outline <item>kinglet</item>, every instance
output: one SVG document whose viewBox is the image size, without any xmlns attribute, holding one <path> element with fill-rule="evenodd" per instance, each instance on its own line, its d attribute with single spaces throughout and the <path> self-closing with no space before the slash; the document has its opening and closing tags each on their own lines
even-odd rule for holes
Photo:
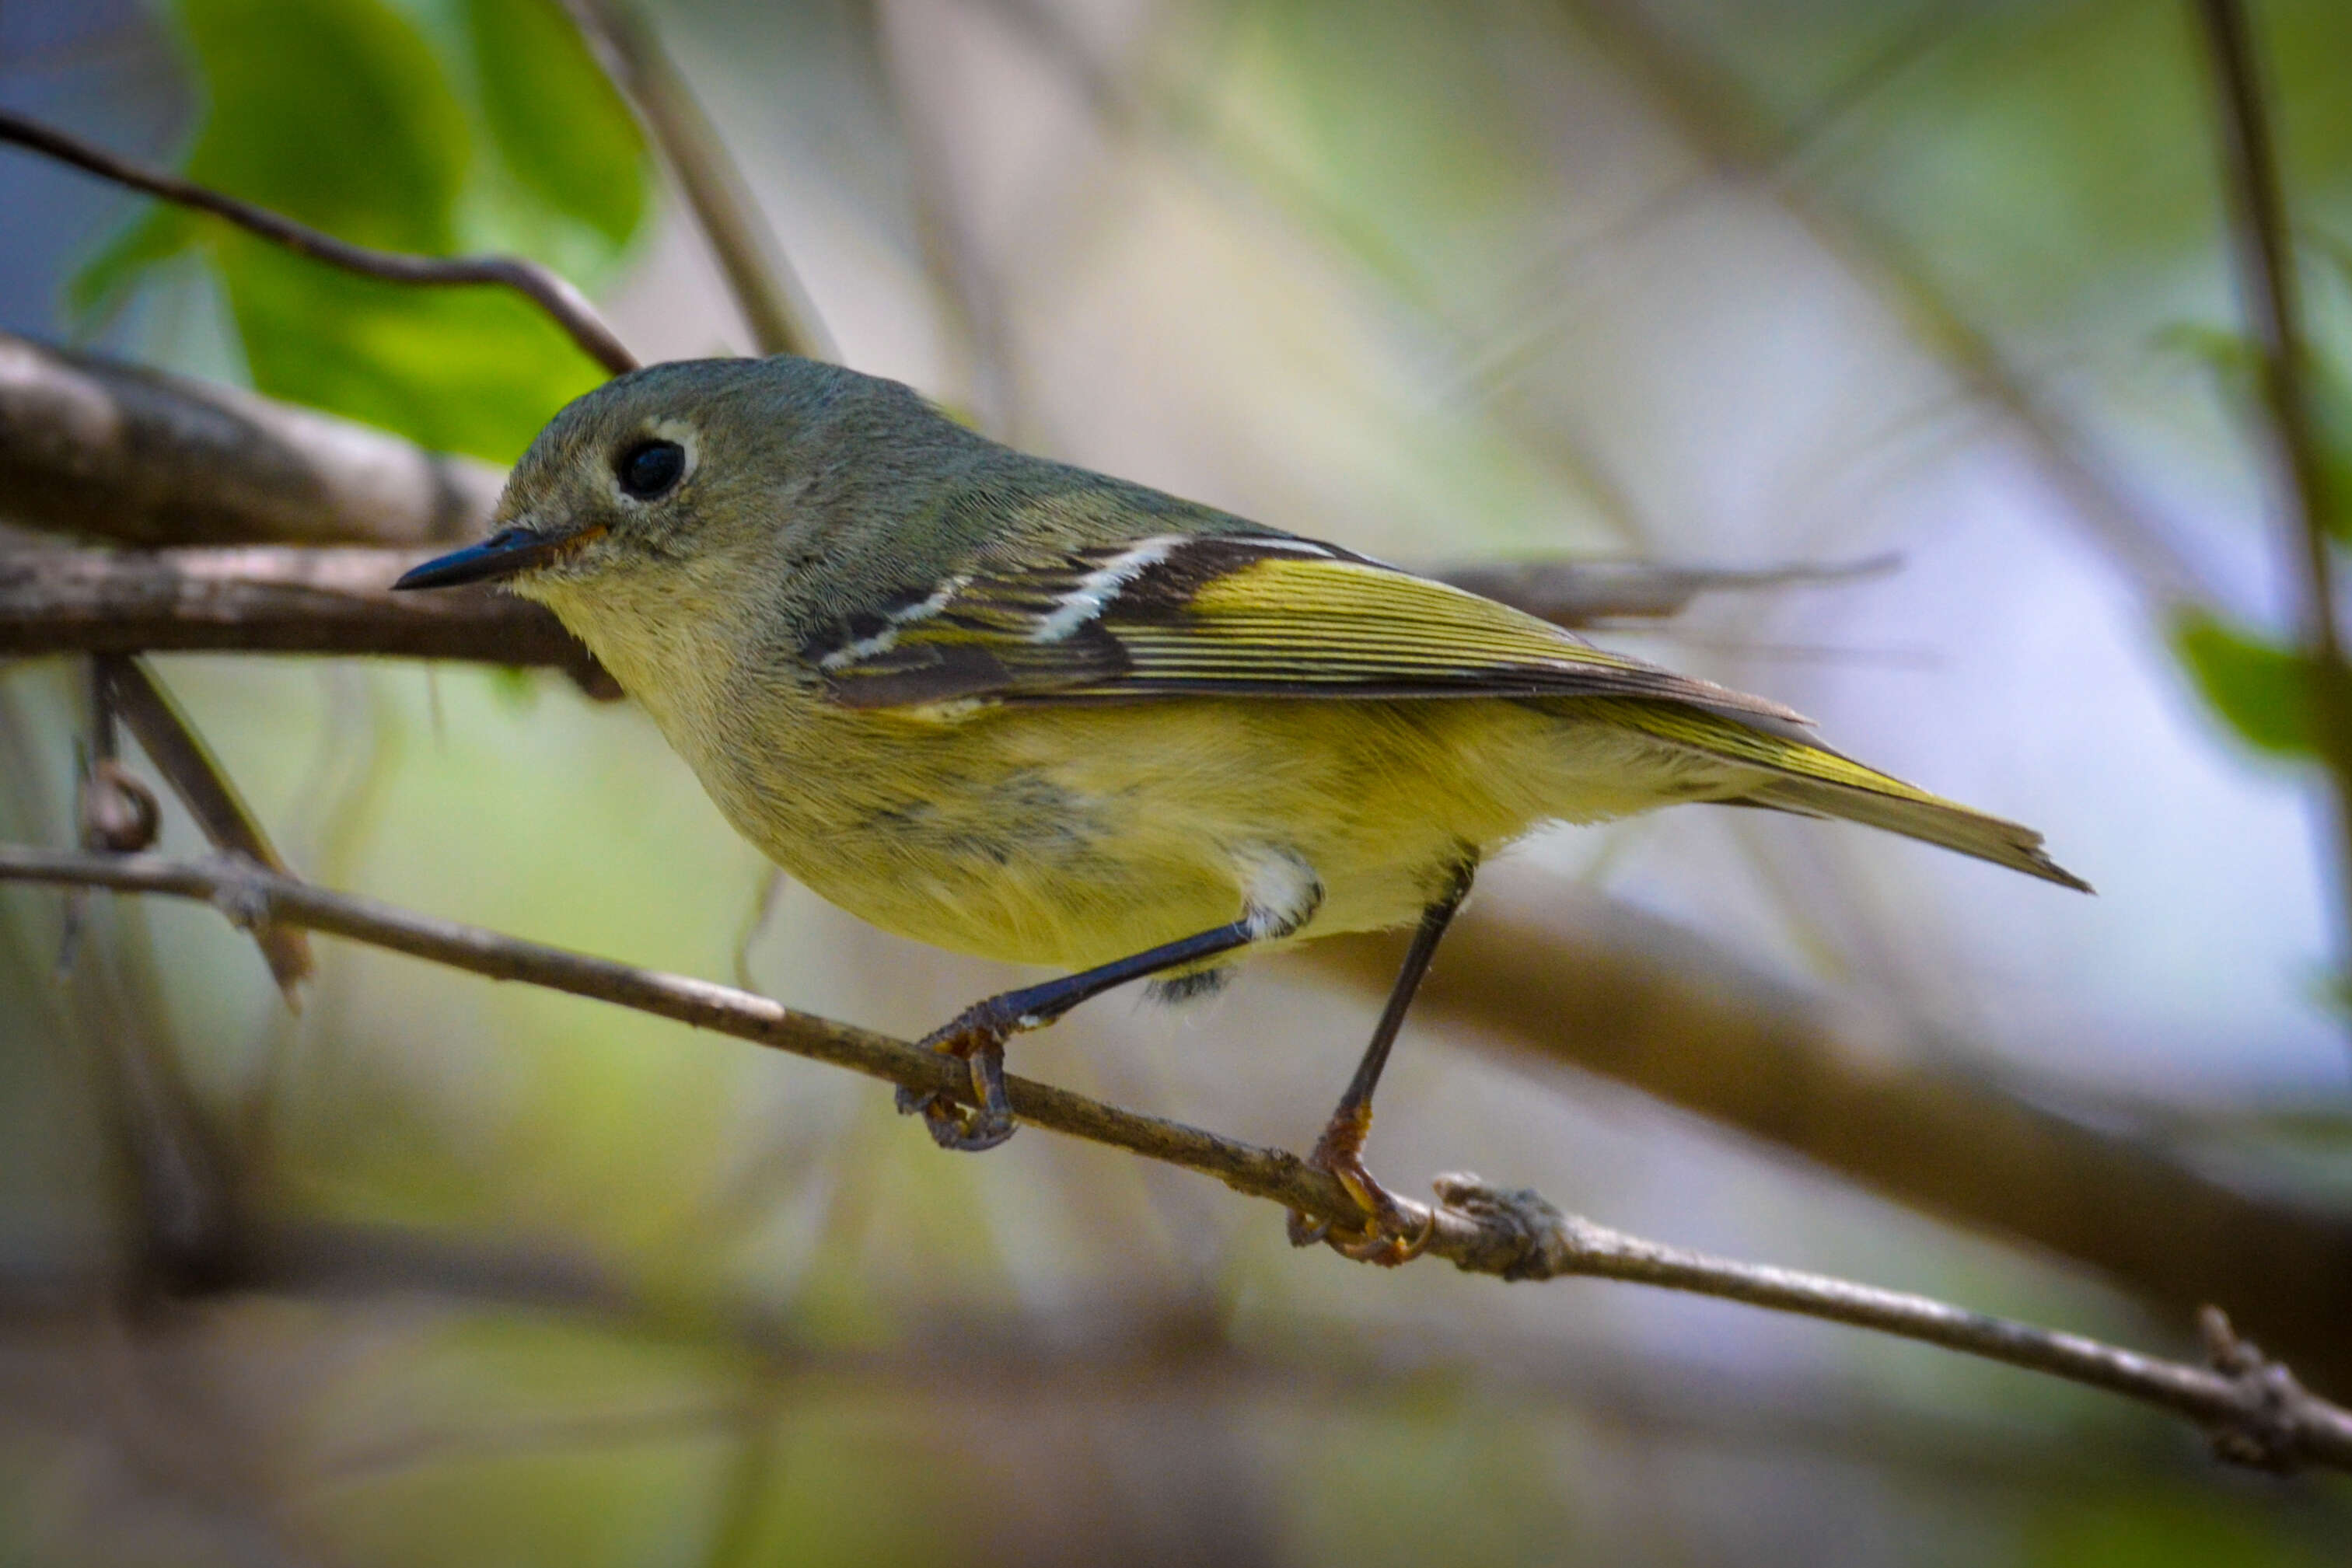
<svg viewBox="0 0 2352 1568">
<path fill-rule="evenodd" d="M 945 1147 L 987 1148 L 1011 1134 L 1002 1044 L 1110 988 L 1146 976 L 1175 996 L 1209 988 L 1232 958 L 1329 934 L 1420 924 L 1382 1019 L 1314 1155 L 1366 1207 L 1363 1228 L 1331 1239 L 1354 1254 L 1395 1262 L 1416 1249 L 1395 1205 L 1360 1162 L 1374 1084 L 1420 978 L 1480 862 L 1544 821 L 1591 822 L 1677 802 L 1726 802 L 1864 821 L 2079 889 L 2031 830 L 1949 803 L 1811 743 L 1801 717 L 1778 704 L 1610 653 L 1513 609 L 1359 555 L 1139 486 L 1013 451 L 957 425 L 904 385 L 795 357 L 667 363 L 618 378 L 562 409 L 513 470 L 488 538 L 407 572 L 400 589 L 495 580 L 550 607 L 647 711 L 739 831 L 815 892 L 880 927 L 960 952 L 1076 971 L 977 1003 L 927 1040 L 970 1062 L 977 1109 L 902 1094 Z"/>
</svg>

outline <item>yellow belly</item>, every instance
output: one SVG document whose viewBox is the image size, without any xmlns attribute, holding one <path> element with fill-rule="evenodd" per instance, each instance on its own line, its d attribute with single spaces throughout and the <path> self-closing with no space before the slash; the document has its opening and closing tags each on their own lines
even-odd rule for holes
<svg viewBox="0 0 2352 1568">
<path fill-rule="evenodd" d="M 1691 777 L 1691 764 L 1621 728 L 1520 704 L 1480 699 L 1397 703 L 1188 699 L 1125 706 L 989 708 L 951 722 L 849 713 L 788 696 L 671 734 L 734 824 L 782 866 L 824 896 L 880 927 L 940 946 L 1001 959 L 1076 967 L 1107 961 L 1242 918 L 1254 900 L 1284 897 L 1303 869 L 1320 891 L 1298 937 L 1387 927 L 1412 922 L 1465 858 L 1481 859 L 1545 819 L 1593 820 L 1720 791 L 1725 774 Z"/>
</svg>

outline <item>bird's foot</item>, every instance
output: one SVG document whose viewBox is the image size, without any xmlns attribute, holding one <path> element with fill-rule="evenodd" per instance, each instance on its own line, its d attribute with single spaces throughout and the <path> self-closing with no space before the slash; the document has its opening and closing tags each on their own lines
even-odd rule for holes
<svg viewBox="0 0 2352 1568">
<path fill-rule="evenodd" d="M 1287 1236 L 1294 1247 L 1307 1247 L 1322 1241 L 1349 1259 L 1387 1267 L 1397 1267 L 1420 1256 L 1434 1237 L 1437 1222 L 1435 1210 L 1421 1210 L 1396 1198 L 1375 1179 L 1362 1161 L 1361 1151 L 1370 1128 L 1370 1113 L 1368 1107 L 1344 1107 L 1333 1115 L 1307 1159 L 1307 1165 L 1329 1173 L 1362 1209 L 1362 1219 L 1352 1227 L 1311 1218 L 1297 1210 L 1289 1211 Z"/>
<path fill-rule="evenodd" d="M 971 1007 L 918 1043 L 966 1064 L 975 1105 L 967 1106 L 948 1093 L 899 1087 L 895 1103 L 899 1113 L 919 1113 L 935 1142 L 943 1149 L 978 1153 L 996 1146 L 1011 1137 L 1016 1128 L 1004 1082 L 1004 1040 L 1019 1026 L 1017 1020 L 1004 1019 L 992 998 Z"/>
</svg>

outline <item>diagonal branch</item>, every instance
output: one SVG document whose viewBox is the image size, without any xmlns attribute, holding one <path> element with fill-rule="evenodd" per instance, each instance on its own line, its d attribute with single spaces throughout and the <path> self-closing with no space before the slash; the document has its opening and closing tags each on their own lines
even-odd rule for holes
<svg viewBox="0 0 2352 1568">
<path fill-rule="evenodd" d="M 2210 1434 L 2222 1458 L 2282 1470 L 2315 1466 L 2352 1470 L 2352 1413 L 2306 1393 L 2287 1371 L 2234 1336 L 2215 1311 L 2201 1324 L 2215 1364 L 2210 1369 L 2140 1354 L 2087 1338 L 1969 1312 L 1928 1298 L 1793 1270 L 1740 1262 L 1645 1240 L 1561 1213 L 1533 1192 L 1499 1190 L 1471 1176 L 1439 1177 L 1435 1209 L 1405 1207 L 1433 1222 L 1432 1250 L 1465 1270 L 1520 1281 L 1587 1275 L 1644 1283 L 1875 1330 L 2114 1392 L 2197 1422 Z M 209 901 L 239 924 L 271 922 L 329 933 L 499 979 L 521 981 L 619 1005 L 842 1067 L 918 1091 L 968 1096 L 971 1086 L 960 1063 L 916 1046 L 709 982 L 637 968 L 319 889 L 238 861 L 190 862 L 0 846 L 0 880 L 106 887 Z M 1336 1180 L 1289 1153 L 1135 1113 L 1023 1078 L 1007 1082 L 1017 1115 L 1036 1125 L 1214 1176 L 1237 1191 L 1344 1225 L 1359 1217 Z"/>
<path fill-rule="evenodd" d="M 265 831 L 192 724 L 140 658 L 110 653 L 98 659 L 98 676 L 114 708 L 211 843 L 219 851 L 244 858 L 275 873 L 290 874 Z M 311 975 L 313 965 L 308 939 L 301 930 L 257 921 L 251 932 L 288 1005 L 295 1006 L 298 984 Z"/>
<path fill-rule="evenodd" d="M 618 375 L 638 368 L 638 362 L 579 288 L 551 270 L 528 259 L 505 256 L 436 257 L 381 250 L 343 241 L 269 210 L 169 173 L 132 162 L 14 111 L 0 109 L 0 142 L 14 143 L 104 179 L 215 216 L 303 256 L 362 275 L 396 283 L 427 286 L 496 285 L 512 289 L 534 303 L 607 372 Z"/>
<path fill-rule="evenodd" d="M 655 32 L 624 0 L 564 0 L 565 7 L 611 80 L 635 110 L 670 170 L 729 285 L 730 291 L 759 351 L 832 360 L 837 353 L 796 273 L 774 242 L 743 176 Z"/>
</svg>

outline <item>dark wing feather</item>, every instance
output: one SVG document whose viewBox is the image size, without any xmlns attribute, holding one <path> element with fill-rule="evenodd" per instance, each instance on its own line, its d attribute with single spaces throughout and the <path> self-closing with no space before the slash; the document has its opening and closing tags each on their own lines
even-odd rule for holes
<svg viewBox="0 0 2352 1568">
<path fill-rule="evenodd" d="M 1505 605 L 1328 546 L 1279 535 L 1168 535 L 982 566 L 808 649 L 841 705 L 860 708 L 919 708 L 949 704 L 1103 702 L 1210 695 L 1290 698 L 1387 698 L 1608 696 L 1673 700 L 1753 721 L 1803 722 L 1788 708 L 1612 653 Z"/>
</svg>

